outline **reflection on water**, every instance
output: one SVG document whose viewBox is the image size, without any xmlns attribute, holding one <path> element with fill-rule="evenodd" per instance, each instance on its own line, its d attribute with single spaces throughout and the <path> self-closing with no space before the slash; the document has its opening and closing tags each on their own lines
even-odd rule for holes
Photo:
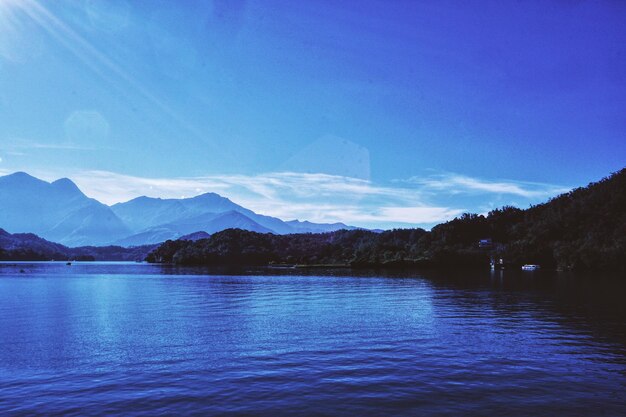
<svg viewBox="0 0 626 417">
<path fill-rule="evenodd" d="M 99 415 L 205 415 L 210 414 L 273 415 L 497 415 L 626 415 L 626 313 L 622 300 L 625 288 L 612 277 L 507 271 L 394 273 L 341 271 L 221 271 L 138 264 L 55 263 L 2 264 L 0 270 L 0 415 L 40 414 Z"/>
</svg>

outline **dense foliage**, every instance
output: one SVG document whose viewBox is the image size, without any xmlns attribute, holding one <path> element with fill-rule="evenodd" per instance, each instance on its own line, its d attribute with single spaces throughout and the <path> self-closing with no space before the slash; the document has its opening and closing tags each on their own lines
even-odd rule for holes
<svg viewBox="0 0 626 417">
<path fill-rule="evenodd" d="M 208 265 L 245 264 L 249 265 L 284 264 L 374 266 L 405 265 L 409 264 L 454 266 L 487 265 L 490 256 L 503 257 L 512 264 L 535 263 L 548 267 L 564 269 L 603 269 L 626 270 L 626 168 L 608 178 L 559 196 L 543 204 L 524 210 L 512 207 L 505 207 L 492 211 L 487 215 L 465 214 L 453 220 L 434 227 L 430 232 L 420 229 L 391 230 L 380 233 L 362 230 L 342 231 L 318 234 L 273 235 L 230 229 L 196 241 L 179 240 L 166 242 L 148 255 L 148 261 Z M 488 238 L 494 242 L 491 248 L 479 248 L 478 241 Z"/>
<path fill-rule="evenodd" d="M 387 231 L 380 234 L 363 230 L 347 230 L 318 234 L 300 234 L 282 235 L 264 234 L 237 229 L 229 229 L 215 234 L 208 238 L 193 242 L 184 240 L 168 241 L 150 254 L 147 259 L 152 262 L 169 262 L 185 264 L 206 264 L 210 265 L 227 264 L 262 265 L 273 263 L 284 264 L 329 265 L 361 265 L 386 264 L 422 260 L 417 258 L 411 260 L 411 253 L 417 252 L 411 248 L 419 246 L 419 240 L 428 233 L 421 229 Z"/>
</svg>

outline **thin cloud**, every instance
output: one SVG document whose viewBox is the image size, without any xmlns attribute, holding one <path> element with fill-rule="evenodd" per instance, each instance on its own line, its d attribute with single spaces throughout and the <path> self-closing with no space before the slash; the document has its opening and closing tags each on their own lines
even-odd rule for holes
<svg viewBox="0 0 626 417">
<path fill-rule="evenodd" d="M 566 189 L 558 186 L 526 182 L 498 181 L 486 181 L 455 174 L 413 178 L 388 185 L 376 184 L 372 181 L 335 175 L 287 172 L 277 172 L 254 175 L 211 175 L 199 177 L 173 178 L 152 178 L 120 174 L 107 171 L 80 171 L 70 176 L 87 195 L 107 204 L 122 202 L 141 196 L 160 198 L 186 198 L 209 192 L 215 192 L 230 199 L 234 202 L 261 214 L 273 216 L 286 220 L 298 219 L 329 223 L 337 222 L 366 227 L 384 228 L 421 226 L 426 227 L 452 219 L 464 212 L 484 212 L 486 207 L 507 205 L 520 200 L 525 204 L 556 195 Z M 47 172 L 34 174 L 50 181 L 63 176 Z"/>
<path fill-rule="evenodd" d="M 164 198 L 190 197 L 207 192 L 216 192 L 229 198 L 235 202 L 262 214 L 274 216 L 287 220 L 298 219 L 319 222 L 337 222 L 374 227 L 394 227 L 429 224 L 448 220 L 462 213 L 463 209 L 431 205 L 415 190 L 405 188 L 381 186 L 366 180 L 332 175 L 285 172 L 261 174 L 252 176 L 240 175 L 218 175 L 188 178 L 148 178 L 125 175 L 104 171 L 83 171 L 71 177 L 86 194 L 108 204 L 124 201 L 143 195 Z"/>
<path fill-rule="evenodd" d="M 340 222 L 358 226 L 384 228 L 421 226 L 426 227 L 449 220 L 467 211 L 483 212 L 492 207 L 512 204 L 520 200 L 525 204 L 556 195 L 566 189 L 558 186 L 527 182 L 497 181 L 486 181 L 456 174 L 439 175 L 394 182 L 390 185 L 380 185 L 364 179 L 317 173 L 274 172 L 256 175 L 211 175 L 199 177 L 173 178 L 150 178 L 94 170 L 77 172 L 70 176 L 87 195 L 107 204 L 122 202 L 141 196 L 160 198 L 186 198 L 209 192 L 215 192 L 257 213 L 278 217 L 285 220 L 295 219 L 329 223 Z M 37 176 L 52 181 L 67 174 L 33 172 Z"/>
<path fill-rule="evenodd" d="M 570 189 L 565 187 L 549 184 L 532 182 L 512 181 L 508 180 L 490 181 L 452 173 L 446 173 L 425 177 L 415 177 L 402 181 L 420 187 L 425 191 L 429 190 L 449 193 L 454 194 L 464 193 L 483 194 L 509 194 L 531 199 L 538 198 L 544 198 L 568 191 Z"/>
<path fill-rule="evenodd" d="M 80 145 L 73 143 L 45 143 L 34 140 L 18 138 L 11 138 L 8 145 L 3 146 L 8 150 L 7 154 L 22 156 L 26 154 L 22 150 L 48 150 L 91 151 L 116 150 L 109 147 L 96 147 Z"/>
<path fill-rule="evenodd" d="M 85 146 L 78 145 L 67 143 L 69 144 L 52 144 L 36 143 L 32 143 L 29 145 L 24 146 L 20 149 L 37 149 L 60 150 L 87 151 L 100 151 L 106 148 L 100 148 Z M 110 149 L 109 147 L 105 149 Z"/>
<path fill-rule="evenodd" d="M 460 209 L 455 209 L 444 207 L 382 207 L 379 214 L 388 218 L 396 219 L 394 221 L 410 223 L 414 221 L 412 220 L 418 218 L 424 223 L 431 223 L 444 221 L 455 217 L 463 213 L 466 210 Z"/>
</svg>

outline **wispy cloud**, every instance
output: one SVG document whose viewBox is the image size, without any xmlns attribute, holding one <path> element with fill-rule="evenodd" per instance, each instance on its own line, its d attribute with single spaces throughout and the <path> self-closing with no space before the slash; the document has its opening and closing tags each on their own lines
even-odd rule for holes
<svg viewBox="0 0 626 417">
<path fill-rule="evenodd" d="M 506 180 L 497 180 L 493 181 L 475 178 L 453 173 L 445 173 L 423 177 L 411 177 L 410 179 L 400 181 L 406 183 L 413 184 L 420 187 L 424 190 L 455 194 L 465 193 L 480 194 L 506 194 L 518 196 L 526 198 L 544 198 L 568 191 L 570 188 L 545 183 L 529 182 Z"/>
<path fill-rule="evenodd" d="M 367 180 L 324 174 L 284 172 L 255 175 L 217 175 L 188 178 L 149 178 L 125 175 L 102 171 L 83 171 L 71 177 L 86 194 L 106 203 L 111 204 L 144 195 L 165 198 L 191 197 L 206 192 L 215 192 L 230 198 L 235 202 L 262 214 L 275 216 L 285 219 L 305 219 L 318 222 L 343 222 L 374 227 L 397 227 L 415 225 L 424 225 L 448 220 L 462 213 L 464 209 L 433 205 L 424 199 L 418 190 L 406 188 L 377 185 Z"/>
<path fill-rule="evenodd" d="M 256 175 L 210 175 L 199 177 L 171 178 L 153 178 L 127 175 L 105 171 L 79 171 L 70 176 L 87 195 L 108 204 L 126 201 L 141 196 L 164 198 L 176 198 L 191 197 L 208 192 L 215 192 L 259 213 L 278 217 L 287 220 L 296 219 L 320 222 L 342 222 L 359 226 L 384 228 L 417 226 L 426 227 L 454 218 L 464 212 L 484 212 L 486 208 L 518 202 L 535 203 L 568 189 L 554 185 L 512 181 L 487 181 L 456 174 L 434 175 L 394 182 L 389 185 L 376 184 L 372 181 L 335 175 L 286 172 L 275 172 Z M 52 181 L 60 176 L 49 173 L 39 175 Z"/>
<path fill-rule="evenodd" d="M 34 140 L 22 138 L 14 138 L 14 137 L 7 140 L 7 144 L 2 145 L 2 149 L 8 154 L 20 156 L 27 155 L 24 151 L 33 150 L 83 151 L 92 151 L 113 150 L 113 148 L 88 146 L 71 142 L 53 143 L 46 143 Z"/>
</svg>

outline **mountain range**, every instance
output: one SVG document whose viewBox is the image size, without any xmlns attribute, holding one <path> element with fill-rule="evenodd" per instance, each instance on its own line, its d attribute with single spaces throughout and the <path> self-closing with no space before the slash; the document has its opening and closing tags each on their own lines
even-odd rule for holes
<svg viewBox="0 0 626 417">
<path fill-rule="evenodd" d="M 22 172 L 0 177 L 0 227 L 11 233 L 34 233 L 46 239 L 69 246 L 102 245 L 136 246 L 157 243 L 200 232 L 211 234 L 225 229 L 236 228 L 262 233 L 286 234 L 299 233 L 316 233 L 355 228 L 342 223 L 322 224 L 296 220 L 284 221 L 279 218 L 258 214 L 215 193 L 207 193 L 192 198 L 176 199 L 153 198 L 144 196 L 110 206 L 88 197 L 70 179 L 64 178 L 49 183 Z"/>
</svg>

